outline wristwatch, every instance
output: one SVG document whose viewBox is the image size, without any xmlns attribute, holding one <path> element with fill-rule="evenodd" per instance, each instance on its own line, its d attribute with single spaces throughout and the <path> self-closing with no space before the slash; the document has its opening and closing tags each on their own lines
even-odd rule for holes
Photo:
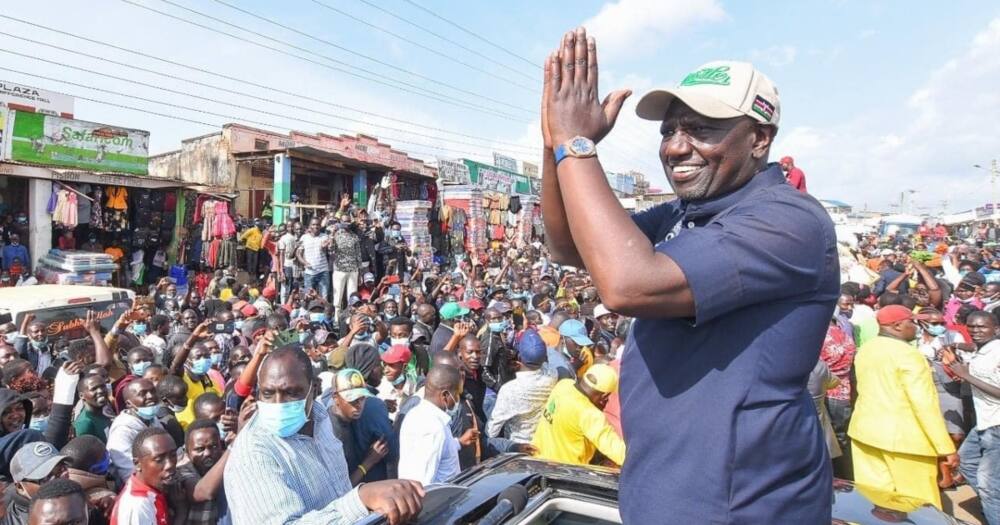
<svg viewBox="0 0 1000 525">
<path fill-rule="evenodd" d="M 577 136 L 556 147 L 554 152 L 556 165 L 558 165 L 561 161 L 567 157 L 584 158 L 596 156 L 596 148 L 593 141 L 583 136 Z"/>
</svg>

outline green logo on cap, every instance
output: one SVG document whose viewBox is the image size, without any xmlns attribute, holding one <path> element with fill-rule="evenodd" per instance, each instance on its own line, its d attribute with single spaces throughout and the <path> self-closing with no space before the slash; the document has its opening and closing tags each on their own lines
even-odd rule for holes
<svg viewBox="0 0 1000 525">
<path fill-rule="evenodd" d="M 718 66 L 720 67 L 705 68 L 689 74 L 681 81 L 680 86 L 711 85 L 719 85 L 726 86 L 730 85 L 730 77 L 728 73 L 729 66 Z"/>
</svg>

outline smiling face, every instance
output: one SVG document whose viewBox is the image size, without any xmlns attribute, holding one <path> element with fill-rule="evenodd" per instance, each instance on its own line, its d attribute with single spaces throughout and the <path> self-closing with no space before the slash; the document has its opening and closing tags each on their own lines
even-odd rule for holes
<svg viewBox="0 0 1000 525">
<path fill-rule="evenodd" d="M 0 424 L 2 424 L 4 434 L 8 434 L 23 429 L 26 421 L 26 411 L 24 403 L 16 403 L 9 406 L 5 409 L 0 417 Z"/>
<path fill-rule="evenodd" d="M 677 99 L 668 109 L 661 126 L 662 140 L 659 153 L 668 180 L 678 196 L 684 200 L 702 200 L 738 189 L 748 182 L 764 163 L 774 133 L 773 128 L 757 124 L 747 116 L 728 119 L 713 119 L 700 115 Z"/>
<path fill-rule="evenodd" d="M 80 389 L 81 399 L 90 407 L 96 409 L 102 409 L 108 402 L 108 389 L 105 381 L 100 375 L 92 375 L 83 379 Z"/>
</svg>

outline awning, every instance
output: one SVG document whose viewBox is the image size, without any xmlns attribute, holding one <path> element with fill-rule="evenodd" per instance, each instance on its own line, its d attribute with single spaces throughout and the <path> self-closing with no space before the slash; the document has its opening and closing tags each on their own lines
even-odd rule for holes
<svg viewBox="0 0 1000 525">
<path fill-rule="evenodd" d="M 14 176 L 74 183 L 82 183 L 156 189 L 187 187 L 189 184 L 176 180 L 120 173 L 101 172 L 47 167 L 3 160 L 0 164 L 0 175 Z"/>
<path fill-rule="evenodd" d="M 365 162 L 341 154 L 310 146 L 299 146 L 290 148 L 236 153 L 232 156 L 238 161 L 259 160 L 267 159 L 272 160 L 276 154 L 285 154 L 293 159 L 293 170 L 297 161 L 315 171 L 327 168 L 333 171 L 341 171 L 359 168 L 369 170 L 395 173 L 424 180 L 434 180 L 434 177 L 377 163 Z"/>
</svg>

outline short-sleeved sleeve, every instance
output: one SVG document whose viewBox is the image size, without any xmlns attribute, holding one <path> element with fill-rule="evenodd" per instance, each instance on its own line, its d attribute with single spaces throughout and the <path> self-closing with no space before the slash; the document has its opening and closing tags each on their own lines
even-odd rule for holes
<svg viewBox="0 0 1000 525">
<path fill-rule="evenodd" d="M 832 227 L 826 228 L 806 201 L 795 199 L 786 201 L 775 200 L 747 203 L 702 227 L 682 229 L 677 236 L 658 245 L 656 249 L 673 259 L 683 271 L 695 301 L 695 322 L 701 324 L 748 305 L 792 297 L 816 291 L 827 272 L 837 273 L 836 252 L 828 254 L 827 246 L 833 246 Z"/>
<path fill-rule="evenodd" d="M 675 203 L 664 203 L 644 211 L 636 213 L 631 216 L 636 225 L 652 243 L 656 243 L 663 239 L 666 234 L 666 228 L 678 219 L 681 211 Z"/>
</svg>

